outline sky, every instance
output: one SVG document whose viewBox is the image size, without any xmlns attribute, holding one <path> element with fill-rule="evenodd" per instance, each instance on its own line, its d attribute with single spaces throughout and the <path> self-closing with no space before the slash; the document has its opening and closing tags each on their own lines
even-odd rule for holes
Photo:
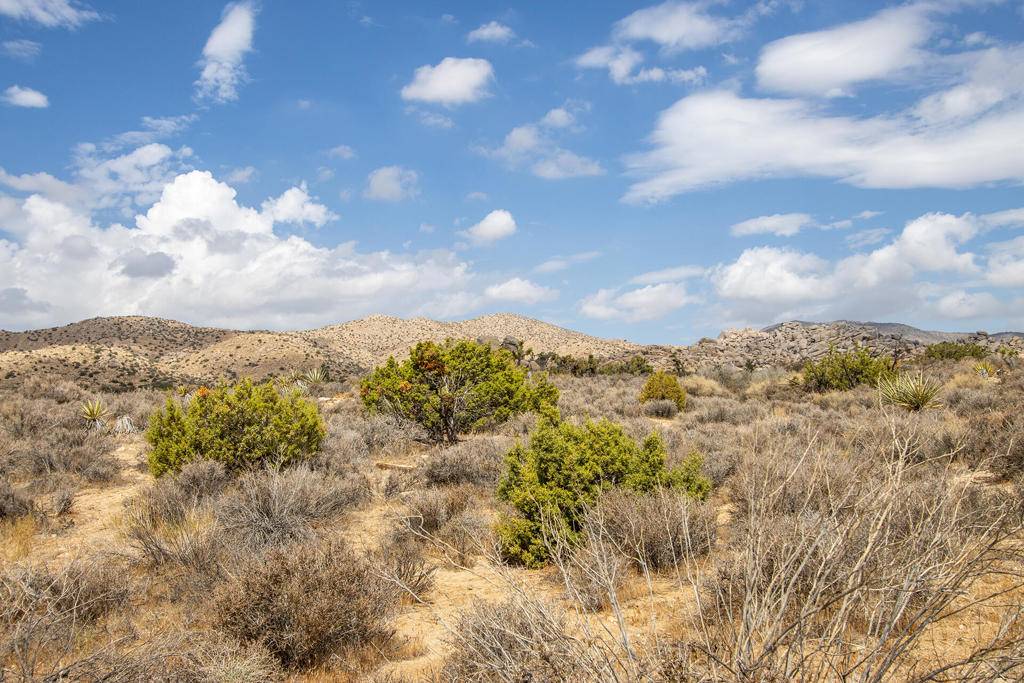
<svg viewBox="0 0 1024 683">
<path fill-rule="evenodd" d="M 462 319 L 497 312 L 518 313 L 601 336 L 650 343 L 689 343 L 720 331 L 793 319 L 898 321 L 934 330 L 1024 330 L 1024 4 L 1019 0 L 927 0 L 909 3 L 760 0 L 541 3 L 435 2 L 134 1 L 0 0 L 0 327 L 9 331 L 57 325 L 99 315 L 143 314 L 236 329 L 304 329 L 377 314 Z"/>
</svg>

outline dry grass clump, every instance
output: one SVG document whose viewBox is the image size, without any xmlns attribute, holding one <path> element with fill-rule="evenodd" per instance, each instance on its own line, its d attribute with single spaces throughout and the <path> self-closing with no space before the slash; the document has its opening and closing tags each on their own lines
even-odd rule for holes
<svg viewBox="0 0 1024 683">
<path fill-rule="evenodd" d="M 679 407 L 674 401 L 668 400 L 652 400 L 642 404 L 642 409 L 644 414 L 649 417 L 663 419 L 673 419 L 679 412 Z"/>
<path fill-rule="evenodd" d="M 433 486 L 440 486 L 464 484 L 492 487 L 496 485 L 504 468 L 504 459 L 513 444 L 511 439 L 499 437 L 475 436 L 467 439 L 453 446 L 434 450 L 422 465 L 422 476 L 426 483 Z"/>
<path fill-rule="evenodd" d="M 1008 500 L 978 495 L 969 481 L 957 480 L 941 465 L 912 461 L 907 441 L 896 435 L 888 453 L 870 454 L 858 465 L 830 463 L 830 454 L 815 449 L 791 450 L 793 442 L 766 443 L 757 459 L 744 462 L 745 476 L 736 484 L 743 516 L 731 543 L 734 552 L 719 560 L 717 573 L 705 581 L 697 622 L 702 638 L 689 644 L 693 655 L 689 677 L 717 679 L 743 670 L 745 680 L 829 680 L 838 679 L 884 680 L 924 667 L 915 650 L 927 628 L 957 617 L 962 595 L 984 602 L 1002 594 L 1006 584 L 989 593 L 979 580 L 995 571 L 1004 572 L 1020 559 L 1012 540 L 1022 529 Z M 1023 587 L 1019 573 L 1004 574 L 1012 588 Z M 951 654 L 950 673 L 966 662 Z M 989 655 L 982 649 L 966 658 Z"/>
<path fill-rule="evenodd" d="M 694 500 L 681 493 L 663 490 L 647 495 L 638 495 L 620 491 L 611 491 L 601 497 L 597 505 L 588 512 L 586 524 L 591 530 L 589 535 L 606 538 L 612 546 L 638 568 L 645 570 L 660 570 L 676 567 L 683 562 L 707 555 L 714 544 L 717 533 L 714 508 L 706 502 Z"/>
<path fill-rule="evenodd" d="M 610 419 L 626 417 L 638 417 L 642 415 L 642 409 L 636 398 L 641 391 L 645 380 L 643 376 L 619 375 L 601 375 L 593 377 L 574 377 L 570 375 L 557 375 L 551 378 L 560 393 L 558 406 L 564 418 L 579 419 L 606 417 Z"/>
<path fill-rule="evenodd" d="M 215 626 L 240 642 L 258 644 L 280 660 L 286 667 L 297 668 L 313 666 L 344 649 L 385 642 L 394 635 L 389 623 L 400 597 L 397 587 L 378 574 L 368 562 L 338 542 L 299 544 L 273 548 L 238 567 L 233 577 L 218 588 L 213 598 L 212 616 Z"/>
<path fill-rule="evenodd" d="M 361 502 L 367 494 L 366 482 L 356 477 L 339 478 L 298 466 L 281 471 L 270 470 L 248 473 L 239 478 L 237 485 L 224 496 L 217 506 L 216 517 L 221 528 L 247 548 L 256 549 L 268 546 L 312 539 L 314 535 L 314 524 L 331 518 Z"/>
<path fill-rule="evenodd" d="M 436 566 L 429 562 L 424 553 L 425 538 L 402 526 L 390 534 L 372 556 L 371 561 L 375 562 L 381 574 L 396 585 L 408 597 L 415 601 L 421 601 L 434 585 Z"/>
<path fill-rule="evenodd" d="M 28 496 L 14 488 L 6 478 L 0 476 L 0 522 L 13 520 L 20 517 L 30 514 L 34 509 L 34 505 L 32 499 Z"/>
<path fill-rule="evenodd" d="M 740 425 L 749 424 L 765 415 L 764 405 L 754 401 L 743 401 L 730 397 L 708 397 L 694 400 L 692 409 L 685 414 L 686 419 L 691 423 L 701 424 L 710 423 L 723 423 L 733 425 Z"/>
<path fill-rule="evenodd" d="M 62 673 L 70 662 L 75 662 L 79 638 L 102 617 L 125 606 L 130 594 L 130 584 L 125 581 L 123 569 L 99 558 L 76 560 L 56 568 L 30 564 L 11 565 L 0 571 L 0 667 L 0 679 L 7 673 L 21 680 L 63 680 L 69 677 Z"/>
<path fill-rule="evenodd" d="M 533 681 L 612 680 L 609 675 L 611 667 L 604 659 L 598 648 L 571 633 L 561 609 L 517 591 L 507 601 L 499 603 L 479 603 L 464 614 L 451 631 L 452 651 L 441 673 L 441 679 L 451 681 Z"/>
</svg>

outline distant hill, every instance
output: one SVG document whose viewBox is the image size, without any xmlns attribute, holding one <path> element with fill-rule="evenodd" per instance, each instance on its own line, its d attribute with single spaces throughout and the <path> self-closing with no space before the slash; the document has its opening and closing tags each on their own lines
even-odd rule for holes
<svg viewBox="0 0 1024 683">
<path fill-rule="evenodd" d="M 873 329 L 880 333 L 898 335 L 910 340 L 928 344 L 936 343 L 944 341 L 956 341 L 974 336 L 978 333 L 932 331 L 924 330 L 908 325 L 900 323 L 874 322 L 866 322 L 843 320 L 838 320 L 831 323 L 819 323 L 803 321 L 792 321 L 788 323 L 782 323 L 763 328 L 764 331 L 769 332 L 778 328 L 782 325 L 795 324 L 806 326 L 829 324 L 835 325 L 843 324 Z M 1024 332 L 999 332 L 988 334 L 988 336 L 995 339 L 1004 339 L 1012 337 L 1024 337 Z"/>
<path fill-rule="evenodd" d="M 509 337 L 520 339 L 537 353 L 548 351 L 566 355 L 595 357 L 605 360 L 624 360 L 639 353 L 660 368 L 761 365 L 794 366 L 823 354 L 831 347 L 843 349 L 864 346 L 880 354 L 914 355 L 936 341 L 963 339 L 988 345 L 993 350 L 1003 343 L 1024 350 L 1024 335 L 1010 332 L 993 335 L 933 332 L 895 323 L 836 321 L 828 323 L 788 322 L 762 329 L 731 330 L 689 346 L 649 345 L 599 338 L 519 315 L 495 314 L 457 322 L 441 322 L 423 318 L 404 319 L 379 315 L 317 329 L 291 332 L 243 331 L 193 326 L 177 321 L 139 316 L 95 318 L 59 327 L 21 332 L 0 332 L 0 384 L 17 383 L 32 375 L 60 376 L 87 386 L 114 390 L 142 386 L 169 386 L 181 383 L 207 383 L 246 376 L 261 379 L 324 365 L 336 379 L 359 375 L 391 356 L 402 357 L 418 341 L 452 338 L 500 340 Z"/>
</svg>

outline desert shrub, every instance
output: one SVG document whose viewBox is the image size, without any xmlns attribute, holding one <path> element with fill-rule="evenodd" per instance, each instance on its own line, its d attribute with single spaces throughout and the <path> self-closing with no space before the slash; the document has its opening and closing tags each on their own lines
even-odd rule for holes
<svg viewBox="0 0 1024 683">
<path fill-rule="evenodd" d="M 880 377 L 892 376 L 891 360 L 873 356 L 865 347 L 847 352 L 840 352 L 831 346 L 828 353 L 817 361 L 811 361 L 804 365 L 802 380 L 804 387 L 812 391 L 822 392 L 827 391 L 845 391 L 861 384 L 875 385 Z"/>
<path fill-rule="evenodd" d="M 230 535 L 238 539 L 244 547 L 253 549 L 311 539 L 314 535 L 314 524 L 329 519 L 363 500 L 367 493 L 365 482 L 356 477 L 341 478 L 321 473 L 300 466 L 286 470 L 247 473 L 240 478 L 235 489 L 221 499 L 216 514 L 219 524 Z"/>
<path fill-rule="evenodd" d="M 448 448 L 441 449 L 431 454 L 422 466 L 422 475 L 426 483 L 435 486 L 466 484 L 489 486 L 494 487 L 500 478 L 504 462 L 504 456 L 507 452 L 511 443 L 511 439 L 496 437 L 494 438 L 480 438 L 467 440 Z"/>
<path fill-rule="evenodd" d="M 436 567 L 427 560 L 424 554 L 424 544 L 422 538 L 404 526 L 389 535 L 381 545 L 373 554 L 371 558 L 383 575 L 389 579 L 412 599 L 419 600 L 434 586 Z"/>
<path fill-rule="evenodd" d="M 462 615 L 451 634 L 452 651 L 441 673 L 441 680 L 456 681 L 538 681 L 613 680 L 599 651 L 571 634 L 563 615 L 565 611 L 517 591 L 510 599 L 500 603 L 478 603 Z"/>
<path fill-rule="evenodd" d="M 892 377 L 886 376 L 880 377 L 878 381 L 878 388 L 881 400 L 887 404 L 902 407 L 911 412 L 940 407 L 940 403 L 936 399 L 943 386 L 919 373 L 914 375 L 908 374 L 903 374 Z"/>
<path fill-rule="evenodd" d="M 0 521 L 4 521 L 14 519 L 28 514 L 32 512 L 34 508 L 31 498 L 16 490 L 6 478 L 0 477 Z"/>
<path fill-rule="evenodd" d="M 474 342 L 450 340 L 441 345 L 430 342 L 419 343 L 411 351 L 409 359 L 399 363 L 392 358 L 361 382 L 360 394 L 368 411 L 389 413 L 419 423 L 434 442 L 454 444 L 459 435 L 500 424 L 515 415 L 557 403 L 558 391 L 542 376 L 533 381 L 528 381 L 526 371 L 516 365 L 509 351 Z"/>
<path fill-rule="evenodd" d="M 679 408 L 675 402 L 670 400 L 654 400 L 644 403 L 644 414 L 651 418 L 669 419 L 673 418 L 679 413 Z"/>
<path fill-rule="evenodd" d="M 686 404 L 686 394 L 680 385 L 676 376 L 665 372 L 658 372 L 651 375 L 648 379 L 640 393 L 638 399 L 642 404 L 651 401 L 672 401 L 680 411 L 685 410 Z"/>
<path fill-rule="evenodd" d="M 283 394 L 270 382 L 256 386 L 248 379 L 233 386 L 221 385 L 211 390 L 202 388 L 184 406 L 178 399 L 169 396 L 163 409 L 152 414 L 146 436 L 152 448 L 149 457 L 150 469 L 155 476 L 178 471 L 187 463 L 200 459 L 216 460 L 232 471 L 273 465 L 285 466 L 301 460 L 318 451 L 325 437 L 325 427 L 315 405 L 304 399 L 294 390 Z"/>
<path fill-rule="evenodd" d="M 708 397 L 693 401 L 690 412 L 685 416 L 689 422 L 697 424 L 710 423 L 727 423 L 733 425 L 749 424 L 765 414 L 765 405 L 756 401 L 741 401 L 732 397 Z"/>
<path fill-rule="evenodd" d="M 607 375 L 622 374 L 639 376 L 653 373 L 654 369 L 648 361 L 641 355 L 635 355 L 624 361 L 609 361 L 599 366 L 598 373 Z"/>
<path fill-rule="evenodd" d="M 440 530 L 443 526 L 467 509 L 472 499 L 469 490 L 461 487 L 451 487 L 443 489 L 436 488 L 423 491 L 419 491 L 410 496 L 407 501 L 409 513 L 405 520 L 406 525 L 415 532 L 421 534 L 433 534 Z"/>
<path fill-rule="evenodd" d="M 1024 472 L 1024 419 L 1018 414 L 1000 411 L 989 411 L 973 418 L 966 433 L 961 457 L 973 467 L 985 467 L 1001 478 L 1007 479 Z"/>
<path fill-rule="evenodd" d="M 606 537 L 615 548 L 637 566 L 644 569 L 656 570 L 674 567 L 685 560 L 708 555 L 716 539 L 715 510 L 708 504 L 673 491 L 659 491 L 643 495 L 619 491 L 610 491 L 603 495 L 595 506 L 588 511 L 586 524 L 592 529 L 592 534 Z"/>
<path fill-rule="evenodd" d="M 586 422 L 580 427 L 561 421 L 556 411 L 548 410 L 530 439 L 528 448 L 518 445 L 507 455 L 507 470 L 497 490 L 498 497 L 516 508 L 519 516 L 502 518 L 497 530 L 502 553 L 506 559 L 533 567 L 543 564 L 547 559 L 552 536 L 571 543 L 577 541 L 582 515 L 602 491 L 618 487 L 638 492 L 650 492 L 661 486 L 677 488 L 699 498 L 707 497 L 711 483 L 700 474 L 700 456 L 691 457 L 675 469 L 666 469 L 664 444 L 658 434 L 652 434 L 641 444 L 628 437 L 620 426 L 608 421 Z"/>
<path fill-rule="evenodd" d="M 596 612 L 611 607 L 617 600 L 627 578 L 629 562 L 606 538 L 598 534 L 588 535 L 587 543 L 571 547 L 553 557 L 561 575 L 569 598 L 575 601 L 586 611 Z"/>
<path fill-rule="evenodd" d="M 984 359 L 988 354 L 987 349 L 979 344 L 967 342 L 955 342 L 945 341 L 928 345 L 925 350 L 924 357 L 934 360 L 962 360 L 966 358 Z"/>
<path fill-rule="evenodd" d="M 213 596 L 212 615 L 216 627 L 242 643 L 258 643 L 288 667 L 306 667 L 317 664 L 341 649 L 389 639 L 393 633 L 389 623 L 399 601 L 399 589 L 376 571 L 366 560 L 338 542 L 323 544 L 306 543 L 275 548 L 260 556 L 251 558 L 237 569 L 233 578 L 221 585 Z"/>
<path fill-rule="evenodd" d="M 61 660 L 74 651 L 89 628 L 105 615 L 123 607 L 130 597 L 131 583 L 126 581 L 123 568 L 99 558 L 78 559 L 60 566 L 17 564 L 0 568 L 0 679 L 7 680 L 7 673 L 15 680 L 112 680 L 91 677 Z"/>
<path fill-rule="evenodd" d="M 19 456 L 22 466 L 28 470 L 28 474 L 52 480 L 63 474 L 74 475 L 90 482 L 106 482 L 112 480 L 119 473 L 119 467 L 111 454 L 114 448 L 114 442 L 108 434 L 98 431 L 57 425 L 30 441 Z"/>
</svg>

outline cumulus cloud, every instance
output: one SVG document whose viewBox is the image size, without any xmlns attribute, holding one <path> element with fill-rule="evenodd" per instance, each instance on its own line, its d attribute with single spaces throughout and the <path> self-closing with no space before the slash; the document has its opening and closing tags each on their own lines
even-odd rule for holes
<svg viewBox="0 0 1024 683">
<path fill-rule="evenodd" d="M 832 178 L 860 187 L 896 189 L 922 187 L 961 188 L 1002 181 L 1018 182 L 1024 178 L 1024 156 L 1017 152 L 1024 147 L 1024 102 L 994 109 L 966 121 L 931 125 L 907 114 L 899 116 L 882 115 L 864 118 L 825 114 L 805 101 L 790 99 L 744 98 L 731 91 L 717 90 L 686 96 L 661 113 L 650 139 L 653 149 L 627 158 L 631 173 L 643 177 L 629 188 L 623 200 L 633 203 L 651 203 L 703 187 L 744 180 L 806 176 Z"/>
<path fill-rule="evenodd" d="M 505 44 L 516 38 L 516 33 L 508 26 L 495 21 L 491 21 L 466 34 L 466 38 L 467 42 L 472 43 L 480 42 Z"/>
<path fill-rule="evenodd" d="M 622 45 L 607 45 L 593 48 L 577 57 L 575 62 L 578 67 L 592 69 L 606 69 L 613 82 L 620 85 L 630 85 L 645 83 L 669 82 L 690 85 L 702 83 L 706 78 L 708 73 L 705 67 L 699 66 L 687 69 L 654 67 L 649 67 L 636 70 L 644 61 L 643 55 L 631 47 Z"/>
<path fill-rule="evenodd" d="M 214 29 L 205 44 L 200 62 L 201 70 L 200 77 L 195 83 L 195 100 L 202 102 L 226 103 L 238 99 L 238 89 L 248 78 L 243 59 L 252 49 L 256 10 L 252 2 L 244 1 L 227 5 L 223 12 L 221 21 Z"/>
<path fill-rule="evenodd" d="M 919 3 L 886 9 L 866 19 L 819 31 L 789 36 L 768 44 L 762 51 L 756 70 L 759 85 L 763 88 L 785 93 L 831 97 L 849 95 L 851 86 L 868 81 L 891 78 L 907 70 L 921 65 L 927 59 L 922 47 L 936 28 L 929 15 L 929 6 Z"/>
<path fill-rule="evenodd" d="M 984 230 L 1019 219 L 1014 211 L 986 215 L 929 213 L 907 222 L 900 234 L 890 242 L 867 253 L 859 253 L 831 262 L 817 255 L 793 249 L 758 247 L 744 250 L 735 261 L 720 265 L 711 271 L 710 279 L 721 300 L 732 307 L 732 315 L 760 323 L 790 318 L 857 318 L 931 309 L 948 318 L 959 300 L 979 303 L 998 301 L 993 294 L 951 297 L 947 291 L 945 302 L 935 300 L 938 281 L 921 279 L 925 274 L 934 274 L 965 283 L 987 279 L 991 285 L 1012 287 L 1024 283 L 1024 259 L 1015 262 L 1011 249 L 996 248 L 987 260 L 962 248 Z M 1022 279 L 1018 282 L 1013 276 L 1015 265 Z M 985 310 L 994 311 L 996 307 L 985 304 Z"/>
<path fill-rule="evenodd" d="M 624 292 L 619 289 L 601 289 L 580 301 L 580 312 L 587 317 L 604 320 L 616 319 L 631 322 L 636 322 L 657 319 L 694 301 L 687 293 L 683 283 L 663 283 L 632 289 Z"/>
<path fill-rule="evenodd" d="M 34 89 L 17 85 L 12 85 L 5 90 L 3 94 L 3 101 L 7 104 L 11 106 L 26 108 L 45 108 L 49 106 L 49 101 L 46 95 Z"/>
<path fill-rule="evenodd" d="M 88 213 L 37 193 L 23 199 L 3 198 L 0 208 L 14 240 L 0 240 L 0 327 L 11 329 L 59 324 L 95 315 L 148 314 L 222 326 L 290 328 L 315 326 L 381 311 L 407 315 L 436 315 L 480 305 L 479 300 L 467 295 L 474 277 L 469 265 L 447 250 L 416 253 L 362 252 L 351 242 L 332 247 L 319 247 L 296 235 L 279 235 L 276 229 L 282 219 L 315 223 L 325 215 L 326 207 L 316 210 L 314 199 L 293 200 L 306 194 L 300 186 L 266 202 L 258 209 L 238 204 L 233 188 L 204 171 L 192 171 L 175 176 L 161 191 L 156 202 L 130 224 L 96 225 Z"/>
<path fill-rule="evenodd" d="M 964 319 L 981 318 L 998 314 L 1005 308 L 990 292 L 968 292 L 964 290 L 956 290 L 940 298 L 936 303 L 936 308 L 939 314 L 946 318 L 953 319 Z"/>
<path fill-rule="evenodd" d="M 481 221 L 475 224 L 463 233 L 475 245 L 480 246 L 487 245 L 515 234 L 517 230 L 517 224 L 511 213 L 503 209 L 496 209 L 487 214 Z"/>
<path fill-rule="evenodd" d="M 533 304 L 557 298 L 558 294 L 556 290 L 542 286 L 525 279 L 516 277 L 488 287 L 484 291 L 486 297 L 493 300 L 503 302 L 512 302 L 526 304 Z"/>
<path fill-rule="evenodd" d="M 355 150 L 350 146 L 342 144 L 343 145 L 338 145 L 328 150 L 327 153 L 329 157 L 347 160 L 355 158 L 357 156 Z"/>
<path fill-rule="evenodd" d="M 0 5 L 0 14 L 16 20 L 30 22 L 51 28 L 59 27 L 73 29 L 78 27 L 85 23 L 99 19 L 99 14 L 84 5 L 72 0 L 1 0 Z"/>
<path fill-rule="evenodd" d="M 335 220 L 339 217 L 310 196 L 306 184 L 302 183 L 297 187 L 292 187 L 278 197 L 264 201 L 262 205 L 263 213 L 267 215 L 275 222 L 299 224 L 308 223 L 320 228 L 330 221 Z"/>
<path fill-rule="evenodd" d="M 34 60 L 41 52 L 41 44 L 32 40 L 24 39 L 17 39 L 13 40 L 7 40 L 0 43 L 0 47 L 6 56 L 23 61 L 30 62 Z"/>
<path fill-rule="evenodd" d="M 549 110 L 539 121 L 515 127 L 505 137 L 501 145 L 493 148 L 475 147 L 476 151 L 486 156 L 502 160 L 512 168 L 528 167 L 535 176 L 552 180 L 601 175 L 605 173 L 603 166 L 597 161 L 560 147 L 559 140 L 563 133 L 573 129 L 579 113 L 589 108 L 585 103 L 570 102 L 563 106 Z"/>
<path fill-rule="evenodd" d="M 186 114 L 184 115 L 156 117 L 146 116 L 142 117 L 140 129 L 124 132 L 114 136 L 100 145 L 104 150 L 109 152 L 130 147 L 136 147 L 166 139 L 180 134 L 189 128 L 198 118 L 196 114 Z"/>
<path fill-rule="evenodd" d="M 486 59 L 445 57 L 437 66 L 425 65 L 417 68 L 412 81 L 401 89 L 401 95 L 404 100 L 419 101 L 440 104 L 450 107 L 477 101 L 489 96 L 488 87 L 494 77 L 493 67 Z"/>
<path fill-rule="evenodd" d="M 232 185 L 245 184 L 252 181 L 258 176 L 258 172 L 256 168 L 252 166 L 246 166 L 233 169 L 227 173 L 224 177 L 225 182 Z"/>
<path fill-rule="evenodd" d="M 728 42 L 738 37 L 745 21 L 709 14 L 709 2 L 685 2 L 669 1 L 661 4 L 636 11 L 616 23 L 613 34 L 621 40 L 638 41 L 651 41 L 670 51 L 699 49 Z"/>
<path fill-rule="evenodd" d="M 419 194 L 419 176 L 416 171 L 397 166 L 387 166 L 376 169 L 369 174 L 366 188 L 363 193 L 365 198 L 380 201 L 396 202 L 415 197 Z"/>
</svg>

